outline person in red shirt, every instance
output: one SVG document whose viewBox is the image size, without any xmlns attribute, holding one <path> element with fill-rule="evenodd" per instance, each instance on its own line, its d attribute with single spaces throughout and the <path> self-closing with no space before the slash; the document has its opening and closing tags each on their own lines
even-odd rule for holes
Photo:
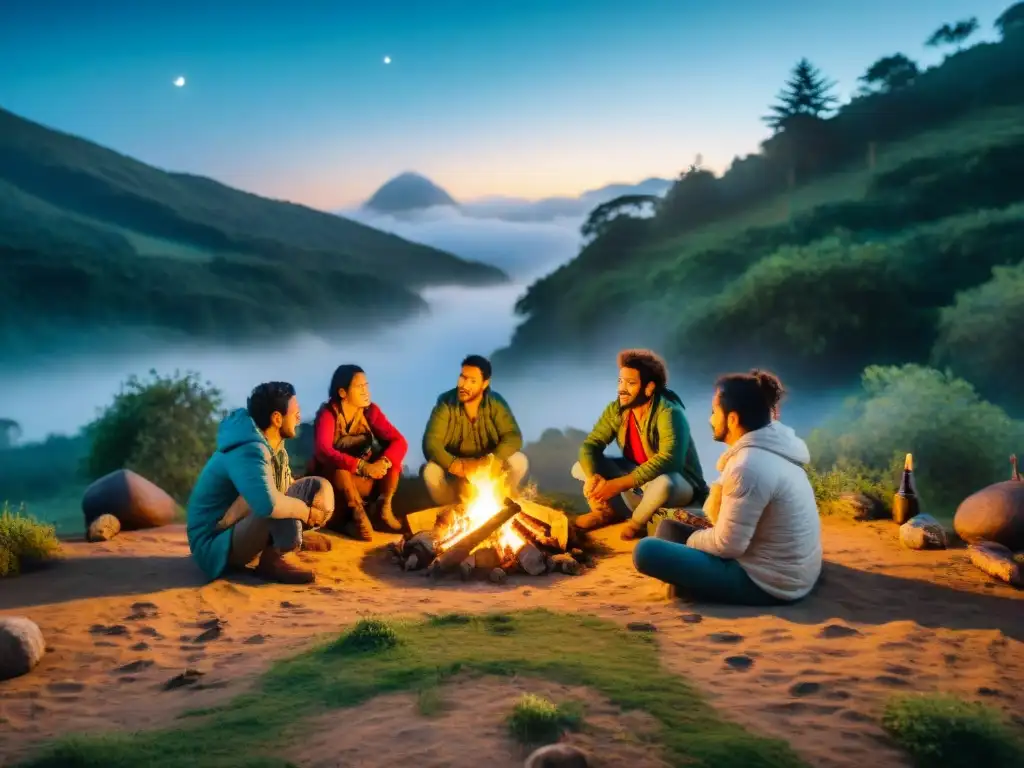
<svg viewBox="0 0 1024 768">
<path fill-rule="evenodd" d="M 407 440 L 391 423 L 377 405 L 372 402 L 366 372 L 359 365 L 346 364 L 338 367 L 332 376 L 328 400 L 318 410 L 314 423 L 314 452 L 307 470 L 309 474 L 328 478 L 336 490 L 337 509 L 331 523 L 354 538 L 371 541 L 373 529 L 366 508 L 367 502 L 376 500 L 381 521 L 389 528 L 396 531 L 401 530 L 401 523 L 395 518 L 392 503 L 401 475 L 403 461 L 408 449 Z"/>
</svg>

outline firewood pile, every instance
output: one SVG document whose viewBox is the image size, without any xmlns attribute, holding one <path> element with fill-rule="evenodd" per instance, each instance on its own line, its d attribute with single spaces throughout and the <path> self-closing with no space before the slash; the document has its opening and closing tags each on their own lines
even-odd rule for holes
<svg viewBox="0 0 1024 768">
<path fill-rule="evenodd" d="M 486 578 L 495 583 L 503 583 L 511 573 L 524 572 L 533 576 L 554 572 L 577 575 L 594 562 L 580 549 L 570 549 L 568 518 L 560 511 L 529 501 L 506 498 L 500 509 L 487 520 L 471 530 L 459 530 L 458 522 L 463 513 L 462 505 L 430 509 L 408 515 L 409 533 L 389 545 L 392 560 L 406 571 L 423 571 L 426 576 L 438 578 L 457 571 L 464 581 Z"/>
</svg>

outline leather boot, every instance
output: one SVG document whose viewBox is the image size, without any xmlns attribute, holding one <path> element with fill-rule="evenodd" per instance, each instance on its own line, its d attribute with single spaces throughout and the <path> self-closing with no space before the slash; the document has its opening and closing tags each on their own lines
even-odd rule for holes
<svg viewBox="0 0 1024 768">
<path fill-rule="evenodd" d="M 381 480 L 381 488 L 378 503 L 379 515 L 384 525 L 394 531 L 400 531 L 402 528 L 402 524 L 394 515 L 392 507 L 392 503 L 401 474 L 393 469 Z"/>
<path fill-rule="evenodd" d="M 272 546 L 267 546 L 262 553 L 255 571 L 256 575 L 269 581 L 285 584 L 308 584 L 315 581 L 315 575 L 313 571 L 304 567 L 293 561 L 285 554 L 281 553 Z"/>
<path fill-rule="evenodd" d="M 363 499 L 356 485 L 354 476 L 350 472 L 340 471 L 337 474 L 341 484 L 345 502 L 352 516 L 346 532 L 354 538 L 364 541 L 372 541 L 373 529 L 365 509 Z"/>
<path fill-rule="evenodd" d="M 588 500 L 590 511 L 577 517 L 574 522 L 575 527 L 582 531 L 590 531 L 610 525 L 616 522 L 617 515 L 615 511 L 608 502 L 592 501 Z"/>
</svg>

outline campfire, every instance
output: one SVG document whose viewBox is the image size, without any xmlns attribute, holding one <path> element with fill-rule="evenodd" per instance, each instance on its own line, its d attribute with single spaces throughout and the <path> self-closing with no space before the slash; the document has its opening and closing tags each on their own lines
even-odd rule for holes
<svg viewBox="0 0 1024 768">
<path fill-rule="evenodd" d="M 569 550 L 569 524 L 564 513 L 531 500 L 529 492 L 512 500 L 504 475 L 493 466 L 476 470 L 467 478 L 465 498 L 457 504 L 411 513 L 406 520 L 410 531 L 390 547 L 394 561 L 408 571 L 425 569 L 427 575 L 437 577 L 458 570 L 465 581 L 478 576 L 501 584 L 510 573 L 521 570 L 533 576 L 556 571 L 576 575 L 583 570 L 584 554 L 579 550 Z"/>
</svg>

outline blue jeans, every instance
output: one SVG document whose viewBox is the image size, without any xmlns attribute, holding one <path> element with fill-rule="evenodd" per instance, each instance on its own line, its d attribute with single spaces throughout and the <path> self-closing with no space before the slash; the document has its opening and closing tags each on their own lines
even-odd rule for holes
<svg viewBox="0 0 1024 768">
<path fill-rule="evenodd" d="M 684 542 L 693 529 L 675 520 L 662 520 L 654 536 L 638 541 L 633 553 L 634 565 L 639 572 L 672 585 L 684 596 L 698 601 L 738 605 L 763 606 L 782 605 L 788 603 L 769 594 L 754 583 L 736 560 L 727 560 L 686 546 Z"/>
</svg>

